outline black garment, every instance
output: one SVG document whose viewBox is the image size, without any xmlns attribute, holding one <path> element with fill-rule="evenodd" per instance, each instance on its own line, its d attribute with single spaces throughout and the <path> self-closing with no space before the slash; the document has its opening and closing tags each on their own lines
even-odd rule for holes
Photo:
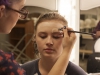
<svg viewBox="0 0 100 75">
<path fill-rule="evenodd" d="M 99 57 L 100 59 L 100 53 L 92 53 L 89 57 L 87 63 L 87 72 L 90 73 L 100 73 L 100 62 Z"/>
<path fill-rule="evenodd" d="M 38 63 L 39 59 L 38 59 L 31 61 L 22 65 L 22 66 L 26 71 L 27 75 L 41 75 L 38 68 Z M 67 69 L 65 73 L 65 75 L 87 75 L 85 71 L 83 70 L 78 66 L 77 66 L 71 62 L 69 62 Z M 59 67 L 59 66 L 58 65 L 58 67 Z"/>
</svg>

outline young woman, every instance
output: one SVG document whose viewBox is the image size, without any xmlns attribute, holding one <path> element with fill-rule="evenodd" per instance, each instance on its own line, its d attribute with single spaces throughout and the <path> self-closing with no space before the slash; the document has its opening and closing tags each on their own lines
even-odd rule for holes
<svg viewBox="0 0 100 75">
<path fill-rule="evenodd" d="M 67 22 L 61 15 L 57 13 L 51 12 L 52 13 L 48 13 L 41 15 L 43 16 L 40 16 L 35 26 L 35 33 L 34 33 L 35 35 L 33 39 L 36 41 L 37 47 L 38 50 L 40 54 L 40 58 L 27 63 L 21 66 L 26 70 L 26 74 L 29 75 L 51 75 L 48 73 L 52 72 L 52 75 L 86 75 L 85 71 L 84 71 L 78 66 L 77 66 L 71 62 L 69 62 L 70 53 L 71 53 L 73 46 L 75 42 L 76 37 L 75 33 L 72 33 L 68 32 L 69 30 L 73 31 L 73 29 L 69 28 L 68 29 Z"/>
</svg>

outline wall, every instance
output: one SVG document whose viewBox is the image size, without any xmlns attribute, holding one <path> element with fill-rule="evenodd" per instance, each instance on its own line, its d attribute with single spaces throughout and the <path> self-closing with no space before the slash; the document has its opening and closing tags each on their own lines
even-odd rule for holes
<svg viewBox="0 0 100 75">
<path fill-rule="evenodd" d="M 80 0 L 80 9 L 83 10 L 87 10 L 100 6 L 100 0 Z"/>
<path fill-rule="evenodd" d="M 56 10 L 56 6 L 57 8 L 56 4 L 56 0 L 26 0 L 26 5 L 33 6 L 37 6 L 45 8 L 52 10 Z"/>
</svg>

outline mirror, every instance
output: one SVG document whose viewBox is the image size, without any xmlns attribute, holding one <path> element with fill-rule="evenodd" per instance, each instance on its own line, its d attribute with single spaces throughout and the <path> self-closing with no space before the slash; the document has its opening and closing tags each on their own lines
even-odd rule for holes
<svg viewBox="0 0 100 75">
<path fill-rule="evenodd" d="M 79 59 L 80 57 L 79 63 L 82 68 L 87 72 L 87 62 L 89 57 L 94 51 L 94 49 L 97 53 L 98 52 L 100 51 L 100 46 L 99 48 L 100 44 L 100 39 L 96 40 L 94 40 L 93 36 L 89 35 L 87 35 L 81 34 L 80 37 L 80 51 L 79 55 L 80 53 L 79 57 L 80 55 Z M 85 10 L 81 10 L 80 8 L 80 31 L 85 32 L 92 33 L 97 25 L 100 19 L 100 7 L 99 6 L 97 7 L 91 7 L 91 8 L 87 10 L 88 9 Z"/>
</svg>

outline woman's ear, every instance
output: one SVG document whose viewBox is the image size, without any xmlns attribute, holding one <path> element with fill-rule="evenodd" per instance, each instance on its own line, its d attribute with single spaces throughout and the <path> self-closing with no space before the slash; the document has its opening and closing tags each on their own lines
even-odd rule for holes
<svg viewBox="0 0 100 75">
<path fill-rule="evenodd" d="M 5 5 L 0 5 L 0 18 L 3 16 L 5 8 Z"/>
<path fill-rule="evenodd" d="M 33 35 L 32 41 L 35 42 L 36 41 L 35 37 L 36 39 L 36 35 Z"/>
</svg>

